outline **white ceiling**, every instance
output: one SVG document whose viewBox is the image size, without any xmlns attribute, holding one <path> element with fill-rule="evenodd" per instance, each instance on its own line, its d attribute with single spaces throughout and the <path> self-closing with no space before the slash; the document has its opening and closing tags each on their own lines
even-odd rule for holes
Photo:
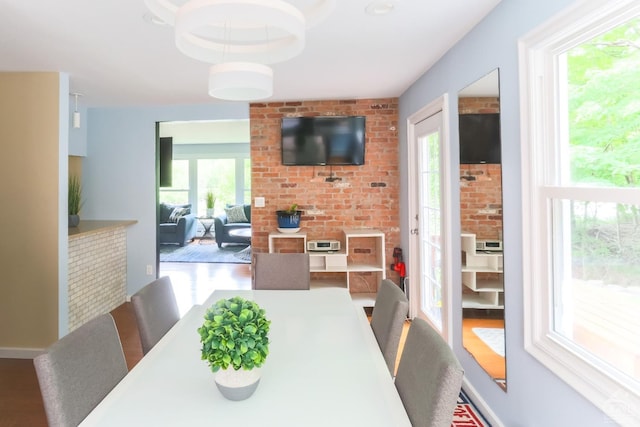
<svg viewBox="0 0 640 427">
<path fill-rule="evenodd" d="M 179 52 L 174 44 L 172 27 L 152 24 L 144 0 L 0 0 L 0 71 L 61 71 L 70 74 L 70 92 L 83 93 L 78 102 L 80 106 L 130 106 L 209 103 L 218 102 L 207 94 L 209 65 L 189 58 Z M 286 62 L 274 64 L 274 96 L 269 100 L 347 99 L 393 97 L 399 96 L 494 7 L 501 0 L 394 0 L 395 8 L 389 15 L 371 16 L 364 12 L 371 0 L 337 0 L 337 7 L 326 20 L 308 31 L 305 49 L 302 54 Z M 288 0 L 298 6 L 314 0 Z M 171 0 L 178 4 L 186 0 Z"/>
</svg>

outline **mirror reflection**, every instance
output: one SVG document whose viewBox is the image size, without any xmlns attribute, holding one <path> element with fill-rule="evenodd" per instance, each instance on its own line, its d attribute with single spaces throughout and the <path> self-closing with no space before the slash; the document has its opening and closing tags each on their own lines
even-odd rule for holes
<svg viewBox="0 0 640 427">
<path fill-rule="evenodd" d="M 500 120 L 499 72 L 497 69 L 466 87 L 459 92 L 458 102 L 460 147 L 460 193 L 462 266 L 463 346 L 500 387 L 506 389 L 503 259 L 502 242 L 502 184 Z"/>
</svg>

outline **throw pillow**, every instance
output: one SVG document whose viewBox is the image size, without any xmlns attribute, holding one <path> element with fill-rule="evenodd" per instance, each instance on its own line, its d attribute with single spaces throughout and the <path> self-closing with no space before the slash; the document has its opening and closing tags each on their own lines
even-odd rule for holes
<svg viewBox="0 0 640 427">
<path fill-rule="evenodd" d="M 181 217 L 188 214 L 189 212 L 189 208 L 185 208 L 177 207 L 176 209 L 175 207 L 169 217 L 169 222 L 177 223 Z"/>
<path fill-rule="evenodd" d="M 227 217 L 227 223 L 247 223 L 248 220 L 244 212 L 243 206 L 234 206 L 229 208 L 225 208 L 225 212 Z"/>
</svg>

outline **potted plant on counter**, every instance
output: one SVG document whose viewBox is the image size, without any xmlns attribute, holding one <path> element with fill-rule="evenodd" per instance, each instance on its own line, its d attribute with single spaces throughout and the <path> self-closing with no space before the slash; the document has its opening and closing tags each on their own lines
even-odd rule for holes
<svg viewBox="0 0 640 427">
<path fill-rule="evenodd" d="M 204 324 L 198 330 L 202 346 L 201 351 L 201 358 L 207 362 L 215 376 L 216 385 L 223 396 L 230 400 L 243 400 L 251 396 L 259 384 L 260 378 L 260 368 L 264 363 L 269 351 L 269 341 L 268 334 L 271 322 L 265 317 L 265 311 L 256 303 L 240 297 L 234 297 L 227 299 L 221 299 L 206 311 Z"/>
<path fill-rule="evenodd" d="M 68 185 L 68 227 L 77 227 L 80 221 L 79 214 L 82 205 L 81 192 L 82 192 L 80 180 L 78 176 L 73 175 L 69 176 Z"/>
<path fill-rule="evenodd" d="M 295 233 L 300 230 L 300 226 L 302 211 L 298 210 L 298 205 L 294 203 L 288 209 L 284 210 L 280 210 L 276 211 L 278 224 L 278 231 L 285 233 Z"/>
</svg>

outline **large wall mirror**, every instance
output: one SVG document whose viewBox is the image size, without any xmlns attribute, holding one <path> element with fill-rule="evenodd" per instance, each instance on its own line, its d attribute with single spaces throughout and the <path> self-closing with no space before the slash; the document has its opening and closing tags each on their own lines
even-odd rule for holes
<svg viewBox="0 0 640 427">
<path fill-rule="evenodd" d="M 497 69 L 461 90 L 458 95 L 460 148 L 460 194 L 462 270 L 463 346 L 499 386 L 505 390 L 507 385 L 506 376 L 503 266 L 502 185 L 500 117 L 499 71 Z"/>
</svg>

